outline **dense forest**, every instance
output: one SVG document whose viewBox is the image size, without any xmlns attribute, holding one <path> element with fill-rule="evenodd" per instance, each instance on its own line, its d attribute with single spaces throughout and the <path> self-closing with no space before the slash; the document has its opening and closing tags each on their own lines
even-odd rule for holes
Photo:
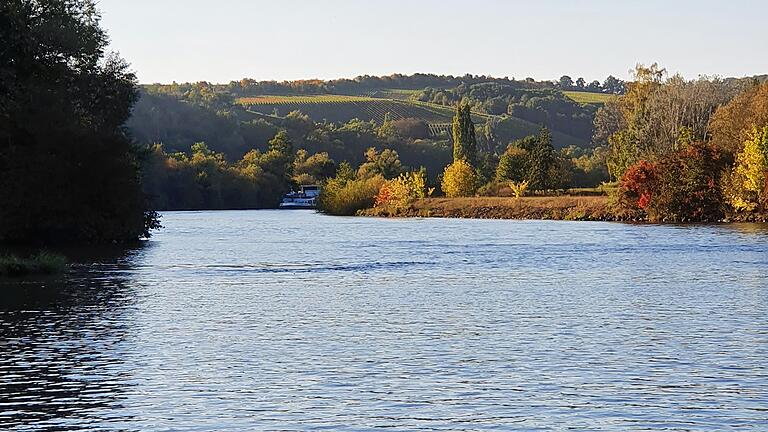
<svg viewBox="0 0 768 432">
<path fill-rule="evenodd" d="M 639 66 L 625 96 L 609 103 L 600 111 L 595 121 L 601 138 L 607 140 L 609 148 L 607 164 L 611 176 L 619 180 L 618 203 L 621 208 L 653 221 L 716 221 L 727 215 L 748 220 L 754 212 L 765 214 L 768 207 L 768 82 L 760 78 L 733 81 L 702 77 L 695 80 L 687 80 L 677 75 L 668 76 L 665 70 L 655 65 Z"/>
</svg>

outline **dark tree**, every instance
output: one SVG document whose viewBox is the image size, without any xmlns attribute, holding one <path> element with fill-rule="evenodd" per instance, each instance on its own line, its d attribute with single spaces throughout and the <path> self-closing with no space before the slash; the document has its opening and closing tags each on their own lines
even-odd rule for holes
<svg viewBox="0 0 768 432">
<path fill-rule="evenodd" d="M 559 79 L 558 83 L 561 89 L 566 90 L 571 89 L 574 85 L 573 81 L 571 77 L 566 75 L 564 75 Z"/>
<path fill-rule="evenodd" d="M 266 154 L 267 159 L 272 161 L 274 171 L 277 176 L 282 175 L 287 181 L 292 175 L 292 167 L 295 156 L 293 150 L 293 144 L 288 135 L 287 131 L 281 129 L 269 143 L 268 150 Z"/>
<path fill-rule="evenodd" d="M 0 241 L 23 242 L 94 242 L 134 240 L 149 235 L 149 230 L 158 226 L 156 214 L 148 210 L 139 179 L 136 152 L 122 128 L 137 97 L 135 78 L 123 60 L 105 52 L 108 41 L 106 34 L 99 26 L 99 15 L 92 0 L 4 0 L 0 6 L 0 158 Z"/>
<path fill-rule="evenodd" d="M 524 149 L 528 151 L 529 155 L 528 171 L 527 178 L 529 182 L 529 187 L 534 190 L 543 190 L 551 188 L 550 173 L 556 160 L 550 132 L 546 127 L 542 127 L 538 136 L 533 139 L 523 141 L 524 145 L 529 147 Z"/>
<path fill-rule="evenodd" d="M 625 93 L 626 89 L 626 85 L 624 81 L 618 79 L 611 75 L 606 78 L 603 84 L 603 89 L 607 92 L 615 94 L 621 94 Z"/>
</svg>

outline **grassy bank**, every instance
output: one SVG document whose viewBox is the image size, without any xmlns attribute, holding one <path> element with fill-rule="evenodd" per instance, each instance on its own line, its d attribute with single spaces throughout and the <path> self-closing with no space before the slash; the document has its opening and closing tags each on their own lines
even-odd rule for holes
<svg viewBox="0 0 768 432">
<path fill-rule="evenodd" d="M 606 196 L 568 196 L 562 196 L 513 198 L 508 197 L 429 198 L 417 200 L 405 207 L 394 211 L 383 208 L 373 208 L 360 211 L 359 214 L 365 216 L 394 217 L 426 217 L 449 218 L 562 220 L 585 221 L 615 221 L 638 222 L 646 221 L 643 216 L 623 212 L 610 204 L 610 198 Z M 763 223 L 768 222 L 768 214 L 748 213 L 729 213 L 724 216 L 721 222 L 752 222 Z"/>
<path fill-rule="evenodd" d="M 375 216 L 408 217 L 438 217 L 461 218 L 504 219 L 537 219 L 613 221 L 629 219 L 614 213 L 610 208 L 608 196 L 556 196 L 554 197 L 525 197 L 521 198 L 493 197 L 439 198 L 430 198 L 418 200 L 394 213 L 378 208 L 363 211 L 362 215 Z"/>
<path fill-rule="evenodd" d="M 17 277 L 35 275 L 48 275 L 57 274 L 65 272 L 68 266 L 65 256 L 47 252 L 41 252 L 30 257 L 24 258 L 14 255 L 0 255 L 0 277 Z"/>
</svg>

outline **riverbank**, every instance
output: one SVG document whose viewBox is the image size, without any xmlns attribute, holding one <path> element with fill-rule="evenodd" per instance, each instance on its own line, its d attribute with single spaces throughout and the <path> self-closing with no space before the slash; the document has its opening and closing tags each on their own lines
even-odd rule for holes
<svg viewBox="0 0 768 432">
<path fill-rule="evenodd" d="M 363 216 L 392 217 L 472 218 L 477 219 L 518 219 L 593 221 L 613 221 L 640 222 L 645 220 L 636 214 L 622 212 L 614 207 L 607 196 L 552 196 L 550 197 L 524 197 L 520 198 L 504 197 L 427 198 L 417 200 L 405 207 L 395 211 L 385 208 L 377 208 L 362 210 L 359 214 Z M 728 214 L 721 222 L 768 222 L 768 215 L 747 213 Z"/>
<path fill-rule="evenodd" d="M 394 212 L 387 209 L 377 208 L 362 211 L 360 215 L 391 217 L 424 217 L 498 219 L 539 219 L 570 220 L 613 221 L 632 219 L 613 212 L 607 196 L 556 196 L 554 197 L 524 197 L 520 198 L 502 197 L 429 198 L 417 200 L 406 207 Z"/>
</svg>

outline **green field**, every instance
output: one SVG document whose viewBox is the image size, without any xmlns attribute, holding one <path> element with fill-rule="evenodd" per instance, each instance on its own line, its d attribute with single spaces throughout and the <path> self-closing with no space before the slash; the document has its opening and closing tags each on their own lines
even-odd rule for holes
<svg viewBox="0 0 768 432">
<path fill-rule="evenodd" d="M 583 104 L 594 104 L 601 105 L 605 103 L 616 96 L 612 94 L 596 93 L 587 92 L 571 91 L 564 91 L 563 93 L 568 97 L 578 103 Z"/>
</svg>

